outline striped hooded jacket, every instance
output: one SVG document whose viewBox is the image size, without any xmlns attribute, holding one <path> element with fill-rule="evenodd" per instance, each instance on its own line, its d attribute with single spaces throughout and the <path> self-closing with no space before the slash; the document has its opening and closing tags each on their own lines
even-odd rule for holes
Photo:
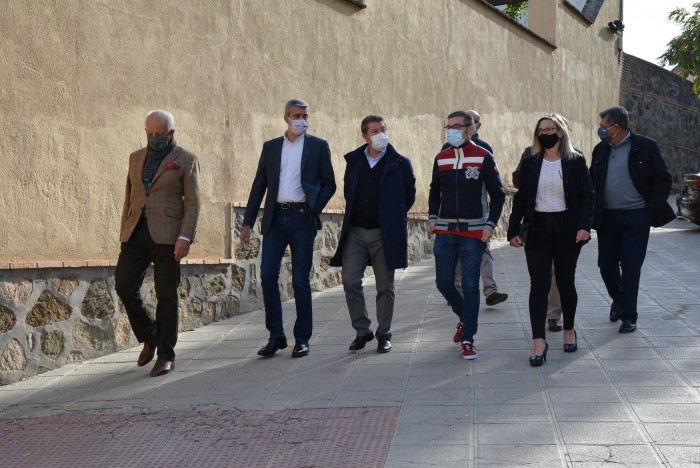
<svg viewBox="0 0 700 468">
<path fill-rule="evenodd" d="M 429 221 L 436 221 L 435 232 L 439 234 L 455 234 L 472 238 L 482 238 L 484 228 L 494 232 L 505 201 L 505 193 L 494 157 L 490 152 L 468 140 L 460 148 L 450 147 L 440 152 L 435 158 L 429 195 Z"/>
</svg>

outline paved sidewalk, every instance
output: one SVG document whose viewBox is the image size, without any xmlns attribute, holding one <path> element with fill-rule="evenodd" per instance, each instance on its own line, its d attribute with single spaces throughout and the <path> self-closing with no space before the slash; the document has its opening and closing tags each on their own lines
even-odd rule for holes
<svg viewBox="0 0 700 468">
<path fill-rule="evenodd" d="M 375 340 L 357 355 L 346 350 L 353 338 L 342 287 L 326 291 L 314 297 L 315 330 L 309 357 L 291 360 L 291 347 L 270 359 L 257 358 L 256 351 L 266 340 L 263 312 L 257 311 L 180 335 L 175 373 L 159 378 L 148 377 L 149 366 L 139 369 L 135 363 L 140 349 L 135 348 L 94 360 L 77 363 L 0 389 L 0 466 L 314 466 L 598 466 L 609 463 L 627 466 L 689 466 L 700 462 L 700 228 L 678 220 L 653 231 L 641 281 L 639 331 L 622 336 L 608 319 L 609 302 L 596 266 L 597 243 L 595 239 L 582 250 L 577 277 L 579 304 L 576 322 L 579 340 L 579 352 L 564 354 L 561 333 L 548 333 L 549 359 L 541 368 L 529 367 L 528 277 L 522 249 L 512 249 L 504 243 L 492 246 L 499 290 L 510 295 L 508 301 L 493 307 L 482 306 L 476 345 L 479 358 L 465 362 L 451 340 L 457 320 L 435 287 L 432 261 L 397 272 L 397 296 L 391 353 L 377 354 Z M 294 317 L 293 302 L 284 305 L 288 334 Z M 373 281 L 367 281 L 368 305 L 373 307 Z"/>
</svg>

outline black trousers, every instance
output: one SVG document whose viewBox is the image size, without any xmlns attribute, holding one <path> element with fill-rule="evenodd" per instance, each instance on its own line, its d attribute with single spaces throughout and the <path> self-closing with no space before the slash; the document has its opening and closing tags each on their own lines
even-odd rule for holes
<svg viewBox="0 0 700 468">
<path fill-rule="evenodd" d="M 157 338 L 157 357 L 172 360 L 175 356 L 174 348 L 177 342 L 178 320 L 178 294 L 177 290 L 180 280 L 180 265 L 174 256 L 174 244 L 156 244 L 150 235 L 145 217 L 138 224 L 128 242 L 122 243 L 115 274 L 115 289 L 124 305 L 133 331 L 137 339 L 141 343 L 153 337 Z M 154 279 L 157 302 L 155 322 L 146 310 L 140 292 L 147 269 L 152 262 L 154 266 Z"/>
<path fill-rule="evenodd" d="M 576 266 L 582 245 L 575 242 L 575 235 L 564 234 L 565 212 L 557 213 L 537 213 L 530 228 L 530 237 L 533 241 L 525 247 L 526 260 L 531 281 L 529 300 L 529 308 L 532 334 L 534 339 L 545 338 L 545 330 L 548 302 L 548 296 L 551 285 L 552 262 L 554 265 L 556 283 L 560 294 L 564 330 L 573 330 L 578 297 L 575 285 L 575 274 Z"/>
</svg>

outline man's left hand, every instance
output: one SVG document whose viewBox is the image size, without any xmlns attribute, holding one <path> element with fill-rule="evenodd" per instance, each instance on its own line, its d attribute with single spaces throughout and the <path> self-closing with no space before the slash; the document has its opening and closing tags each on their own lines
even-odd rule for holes
<svg viewBox="0 0 700 468">
<path fill-rule="evenodd" d="M 493 236 L 493 232 L 488 229 L 483 229 L 481 241 L 484 242 L 488 242 L 491 238 Z"/>
<path fill-rule="evenodd" d="M 190 247 L 190 242 L 179 238 L 176 242 L 174 250 L 174 255 L 176 260 L 179 261 L 188 255 Z"/>
</svg>

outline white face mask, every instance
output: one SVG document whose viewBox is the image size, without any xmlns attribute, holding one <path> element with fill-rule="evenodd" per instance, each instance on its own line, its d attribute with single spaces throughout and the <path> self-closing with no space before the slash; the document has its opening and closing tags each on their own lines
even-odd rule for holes
<svg viewBox="0 0 700 468">
<path fill-rule="evenodd" d="M 386 148 L 389 143 L 389 136 L 385 133 L 379 133 L 371 136 L 371 146 L 374 150 L 382 152 Z"/>
<path fill-rule="evenodd" d="M 308 130 L 309 124 L 307 120 L 292 120 L 290 121 L 290 125 L 289 127 L 292 132 L 297 135 L 300 135 L 304 133 Z"/>
</svg>

